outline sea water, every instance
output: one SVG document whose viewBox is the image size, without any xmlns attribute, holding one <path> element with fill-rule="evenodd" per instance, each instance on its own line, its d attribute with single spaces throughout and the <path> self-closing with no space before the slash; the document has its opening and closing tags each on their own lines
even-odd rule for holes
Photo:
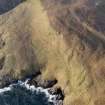
<svg viewBox="0 0 105 105">
<path fill-rule="evenodd" d="M 56 105 L 55 95 L 51 95 L 48 93 L 48 89 L 44 89 L 40 87 L 36 88 L 35 86 L 31 86 L 28 84 L 28 80 L 24 81 L 26 82 L 18 81 L 17 83 L 13 84 L 12 84 L 8 87 L 6 87 L 2 89 L 0 89 L 0 105 Z"/>
</svg>

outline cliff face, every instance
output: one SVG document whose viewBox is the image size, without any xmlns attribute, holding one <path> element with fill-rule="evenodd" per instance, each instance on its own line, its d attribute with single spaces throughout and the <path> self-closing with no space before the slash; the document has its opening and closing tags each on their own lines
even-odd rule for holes
<svg viewBox="0 0 105 105">
<path fill-rule="evenodd" d="M 100 0 L 39 0 L 28 0 L 25 2 L 21 2 L 17 7 L 9 9 L 9 11 L 0 15 L 0 72 L 1 86 L 5 80 L 6 81 L 14 79 L 20 79 L 30 75 L 36 74 L 37 72 L 41 71 L 43 79 L 47 79 L 56 78 L 58 81 L 56 85 L 61 87 L 65 94 L 64 105 L 104 105 L 105 103 L 105 43 L 105 35 L 104 37 L 105 29 L 105 4 L 104 0 L 98 1 Z"/>
</svg>

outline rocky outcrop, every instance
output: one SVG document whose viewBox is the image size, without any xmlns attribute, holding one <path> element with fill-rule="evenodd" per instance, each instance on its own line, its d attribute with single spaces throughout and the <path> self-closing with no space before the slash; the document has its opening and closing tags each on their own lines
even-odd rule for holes
<svg viewBox="0 0 105 105">
<path fill-rule="evenodd" d="M 54 87 L 52 88 L 51 88 L 48 90 L 50 94 L 55 95 L 56 95 L 56 100 L 64 100 L 64 94 L 61 88 L 59 87 Z"/>
<path fill-rule="evenodd" d="M 58 81 L 54 78 L 53 80 L 53 78 L 49 80 L 48 79 L 44 80 L 41 75 L 39 75 L 35 77 L 31 80 L 29 82 L 30 85 L 35 85 L 33 86 L 37 87 L 50 88 L 54 86 L 57 82 Z"/>
<path fill-rule="evenodd" d="M 36 87 L 41 87 L 45 89 L 48 89 L 48 91 L 51 95 L 55 95 L 54 99 L 51 100 L 56 100 L 57 105 L 63 105 L 63 101 L 65 96 L 64 95 L 63 90 L 59 87 L 53 87 L 57 84 L 57 80 L 54 78 L 47 79 L 43 79 L 41 74 L 40 74 L 36 76 L 35 76 L 31 79 L 28 81 L 28 85 L 29 83 L 32 87 L 32 85 Z"/>
</svg>

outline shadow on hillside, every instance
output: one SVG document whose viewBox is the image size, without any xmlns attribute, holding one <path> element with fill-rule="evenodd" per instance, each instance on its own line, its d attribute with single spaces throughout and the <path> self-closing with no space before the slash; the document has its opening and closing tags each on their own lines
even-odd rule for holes
<svg viewBox="0 0 105 105">
<path fill-rule="evenodd" d="M 78 37 L 85 43 L 89 45 L 91 49 L 95 49 L 100 45 L 102 45 L 105 50 L 105 39 L 103 38 L 105 33 L 105 0 L 43 0 L 42 4 L 47 11 L 50 22 L 53 28 L 57 30 L 59 32 L 63 33 L 64 37 L 67 40 L 68 44 L 71 38 L 71 34 L 72 34 Z M 90 32 L 87 28 L 80 24 L 84 22 L 85 22 L 89 24 L 90 28 L 92 27 L 96 32 L 96 33 L 92 32 L 92 31 Z M 97 31 L 98 32 L 104 34 L 102 35 L 97 35 Z M 85 34 L 87 35 L 84 35 Z"/>
<path fill-rule="evenodd" d="M 22 0 L 0 0 L 0 15 L 7 12 L 12 9 L 16 7 L 18 5 L 24 1 Z"/>
</svg>

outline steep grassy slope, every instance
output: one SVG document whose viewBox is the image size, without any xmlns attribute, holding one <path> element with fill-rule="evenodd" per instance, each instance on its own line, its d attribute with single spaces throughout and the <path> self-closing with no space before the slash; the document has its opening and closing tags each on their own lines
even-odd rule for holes
<svg viewBox="0 0 105 105">
<path fill-rule="evenodd" d="M 30 28 L 31 30 L 30 23 L 31 17 L 30 8 L 30 4 L 26 3 L 23 3 L 21 4 L 12 10 L 4 14 L 0 15 L 0 37 L 1 43 L 0 41 L 1 46 L 0 53 L 0 59 L 5 58 L 4 61 L 4 63 L 0 71 L 0 75 L 1 81 L 8 81 L 14 78 L 16 79 L 19 78 L 23 78 L 29 74 L 30 75 L 38 71 L 39 69 L 35 55 L 32 48 L 31 41 L 31 33 Z"/>
<path fill-rule="evenodd" d="M 28 75 L 34 74 L 40 70 L 41 70 L 43 79 L 47 79 L 56 78 L 58 82 L 55 87 L 60 85 L 65 94 L 64 105 L 105 105 L 105 75 L 105 52 L 104 31 L 102 30 L 100 31 L 96 28 L 102 23 L 99 19 L 99 14 L 101 10 L 101 15 L 104 13 L 99 5 L 96 9 L 95 5 L 96 1 L 92 2 L 89 0 L 80 0 L 82 1 L 75 0 L 75 2 L 71 2 L 71 0 L 27 0 L 7 13 L 0 15 L 0 63 L 0 69 L 1 67 L 0 73 L 1 81 L 7 79 L 7 77 L 10 79 L 16 79 L 23 78 Z M 104 5 L 103 8 L 104 11 Z"/>
<path fill-rule="evenodd" d="M 104 53 L 105 49 L 105 41 L 104 30 L 103 30 L 105 26 L 104 21 L 104 16 L 105 6 L 104 1 L 97 2 L 99 1 L 97 0 L 92 1 L 90 0 L 80 0 L 82 1 L 74 0 L 76 1 L 64 0 L 55 1 L 53 0 L 43 0 L 43 3 L 48 15 L 50 21 L 52 26 L 56 30 L 60 33 L 63 33 L 63 39 L 66 43 L 66 48 L 68 45 L 68 49 L 63 52 L 62 53 L 61 59 L 66 57 L 66 61 L 65 66 L 67 68 L 62 70 L 67 71 L 68 76 L 67 74 L 66 76 L 68 81 L 67 84 L 68 90 L 65 89 L 65 93 L 69 94 L 70 95 L 66 95 L 65 101 L 65 105 L 104 105 L 105 103 L 105 99 L 104 93 L 105 89 L 104 80 L 104 76 L 101 75 L 104 74 L 104 69 L 105 61 L 104 63 L 105 55 Z M 65 62 L 64 58 L 62 61 Z M 63 74 L 62 77 L 64 76 Z"/>
</svg>

